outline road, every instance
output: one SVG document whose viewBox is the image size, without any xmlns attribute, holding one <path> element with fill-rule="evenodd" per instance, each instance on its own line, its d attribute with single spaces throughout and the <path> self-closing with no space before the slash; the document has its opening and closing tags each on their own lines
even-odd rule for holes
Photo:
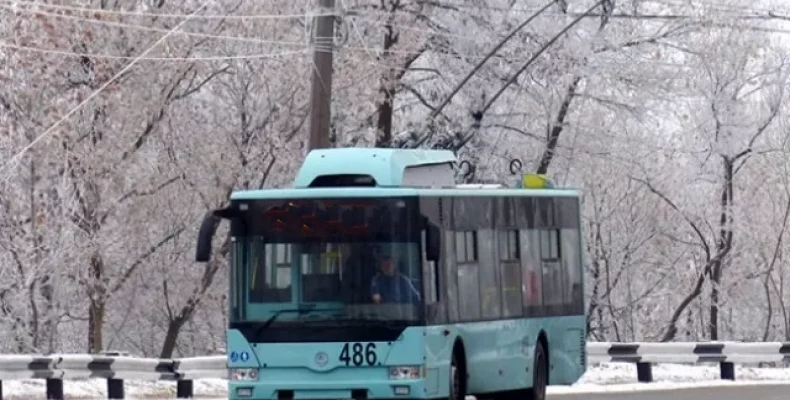
<svg viewBox="0 0 790 400">
<path fill-rule="evenodd" d="M 575 393 L 556 393 L 565 389 L 551 390 L 546 400 L 686 400 L 790 400 L 790 384 L 769 382 L 742 383 L 734 382 L 724 386 L 712 386 L 690 387 L 695 384 L 688 382 L 682 387 L 671 389 L 661 389 L 654 387 L 643 388 L 639 385 L 629 385 L 628 389 L 613 384 L 611 391 L 602 391 L 594 390 Z M 195 397 L 207 400 L 222 400 L 227 398 L 220 397 L 216 398 L 210 397 Z M 475 400 L 474 396 L 467 396 L 466 400 Z"/>
<path fill-rule="evenodd" d="M 776 384 L 764 383 L 760 385 L 736 385 L 704 387 L 638 391 L 617 391 L 578 393 L 554 393 L 547 396 L 548 400 L 665 400 L 669 399 L 678 400 L 741 400 L 745 399 L 754 400 L 785 400 L 790 399 L 790 384 Z"/>
<path fill-rule="evenodd" d="M 763 382 L 757 383 L 731 383 L 725 386 L 711 386 L 707 385 L 694 387 L 694 383 L 688 382 L 681 387 L 664 389 L 651 385 L 623 385 L 601 386 L 594 389 L 586 390 L 582 389 L 575 393 L 570 392 L 570 388 L 558 387 L 551 387 L 547 400 L 694 400 L 790 400 L 790 383 Z M 3 398 L 9 400 L 26 400 L 30 398 L 41 396 L 41 391 L 37 390 L 35 395 L 7 395 Z M 169 398 L 174 398 L 169 395 L 148 396 L 144 395 L 128 396 L 130 400 L 141 400 Z M 197 395 L 194 399 L 207 400 L 226 400 L 227 397 L 215 395 Z M 98 397 L 83 395 L 70 395 L 66 398 L 74 400 L 93 399 Z M 477 400 L 472 396 L 467 396 L 466 400 Z"/>
</svg>

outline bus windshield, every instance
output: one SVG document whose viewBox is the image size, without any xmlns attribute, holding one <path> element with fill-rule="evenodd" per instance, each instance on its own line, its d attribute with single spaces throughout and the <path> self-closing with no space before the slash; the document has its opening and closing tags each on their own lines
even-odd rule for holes
<svg viewBox="0 0 790 400">
<path fill-rule="evenodd" d="M 423 307 L 420 232 L 415 201 L 407 199 L 335 199 L 260 201 L 250 202 L 250 211 L 245 222 L 247 235 L 236 240 L 233 252 L 234 321 L 264 321 L 274 317 L 273 322 L 371 320 L 417 322 L 422 318 Z M 310 312 L 303 311 L 307 305 Z"/>
</svg>

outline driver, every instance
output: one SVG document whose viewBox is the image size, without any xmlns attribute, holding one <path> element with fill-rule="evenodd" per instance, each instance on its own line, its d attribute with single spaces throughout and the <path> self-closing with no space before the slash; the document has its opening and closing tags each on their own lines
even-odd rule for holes
<svg viewBox="0 0 790 400">
<path fill-rule="evenodd" d="M 409 278 L 399 273 L 390 255 L 382 255 L 379 271 L 371 280 L 371 289 L 372 299 L 374 303 L 415 303 L 420 301 L 420 297 L 419 293 Z"/>
</svg>

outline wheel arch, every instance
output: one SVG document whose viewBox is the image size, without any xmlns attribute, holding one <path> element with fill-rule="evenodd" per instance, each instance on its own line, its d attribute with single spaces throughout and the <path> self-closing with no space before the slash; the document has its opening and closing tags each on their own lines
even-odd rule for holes
<svg viewBox="0 0 790 400">
<path fill-rule="evenodd" d="M 551 356 L 549 344 L 548 337 L 544 330 L 541 329 L 536 340 L 535 353 L 537 352 L 537 346 L 542 344 L 545 355 L 545 359 L 546 363 L 545 367 L 547 376 L 547 382 L 550 383 L 551 381 Z"/>
<path fill-rule="evenodd" d="M 466 396 L 468 393 L 468 384 L 469 374 L 467 366 L 467 358 L 464 341 L 461 337 L 456 337 L 453 344 L 452 355 L 455 355 L 457 358 L 461 372 L 460 376 L 461 380 L 460 384 L 463 392 Z"/>
</svg>

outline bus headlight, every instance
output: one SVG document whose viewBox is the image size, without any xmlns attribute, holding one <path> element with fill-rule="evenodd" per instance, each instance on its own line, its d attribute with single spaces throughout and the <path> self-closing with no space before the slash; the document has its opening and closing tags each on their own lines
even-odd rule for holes
<svg viewBox="0 0 790 400">
<path fill-rule="evenodd" d="M 255 368 L 230 368 L 229 371 L 229 380 L 236 381 L 254 381 L 258 379 L 258 370 Z"/>
<path fill-rule="evenodd" d="M 389 368 L 389 379 L 395 380 L 408 379 L 416 379 L 420 378 L 420 366 L 394 366 Z"/>
</svg>

